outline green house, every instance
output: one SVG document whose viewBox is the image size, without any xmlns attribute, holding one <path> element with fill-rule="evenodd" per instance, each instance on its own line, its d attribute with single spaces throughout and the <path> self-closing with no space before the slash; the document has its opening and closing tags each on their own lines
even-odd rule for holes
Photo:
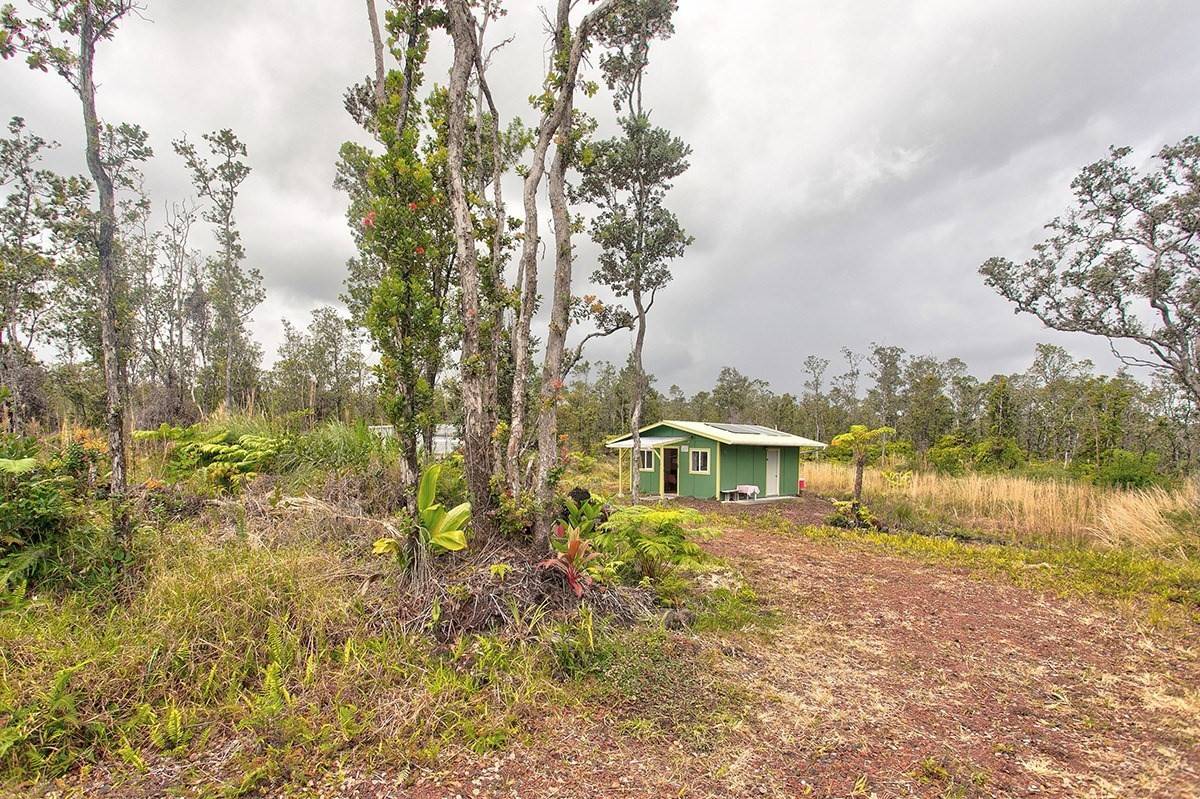
<svg viewBox="0 0 1200 799">
<path fill-rule="evenodd" d="M 794 496 L 800 492 L 800 451 L 825 448 L 823 443 L 760 425 L 711 423 L 665 420 L 640 429 L 640 463 L 632 463 L 632 435 L 628 434 L 609 440 L 605 446 L 621 451 L 621 489 L 632 488 L 632 481 L 637 478 L 641 494 L 650 495 L 724 499 L 740 495 L 770 496 Z"/>
</svg>

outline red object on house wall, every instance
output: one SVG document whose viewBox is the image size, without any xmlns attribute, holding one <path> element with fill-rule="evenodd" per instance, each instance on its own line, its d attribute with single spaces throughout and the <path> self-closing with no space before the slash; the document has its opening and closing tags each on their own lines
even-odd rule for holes
<svg viewBox="0 0 1200 799">
<path fill-rule="evenodd" d="M 799 478 L 797 481 L 797 494 L 802 493 L 806 487 L 806 478 Z"/>
</svg>

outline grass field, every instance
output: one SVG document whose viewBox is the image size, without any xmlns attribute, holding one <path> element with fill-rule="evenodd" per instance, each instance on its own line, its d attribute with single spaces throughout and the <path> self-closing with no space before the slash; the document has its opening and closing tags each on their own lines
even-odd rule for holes
<svg viewBox="0 0 1200 799">
<path fill-rule="evenodd" d="M 892 520 L 911 529 L 932 530 L 941 527 L 984 534 L 1002 540 L 1026 544 L 1132 546 L 1182 558 L 1200 555 L 1200 485 L 1193 480 L 1174 490 L 1155 488 L 1128 491 L 1096 487 L 1085 483 L 980 474 L 952 478 L 931 473 L 893 473 L 869 468 L 864 475 L 864 502 Z M 822 495 L 847 498 L 853 490 L 854 470 L 845 464 L 818 461 L 804 464 L 803 472 L 811 489 Z"/>
</svg>

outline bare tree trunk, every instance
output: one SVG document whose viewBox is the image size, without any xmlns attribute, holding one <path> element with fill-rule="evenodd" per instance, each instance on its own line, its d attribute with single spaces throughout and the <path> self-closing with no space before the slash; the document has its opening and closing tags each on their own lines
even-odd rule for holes
<svg viewBox="0 0 1200 799">
<path fill-rule="evenodd" d="M 89 2 L 82 10 L 80 37 L 79 94 L 81 98 L 86 140 L 86 159 L 91 176 L 96 185 L 100 204 L 96 239 L 99 267 L 98 299 L 100 307 L 101 337 L 106 395 L 106 424 L 111 464 L 110 487 L 113 531 L 127 550 L 131 542 L 131 522 L 126 504 L 127 480 L 127 445 L 125 433 L 125 411 L 128 393 L 119 317 L 120 287 L 114 242 L 116 223 L 114 185 L 101 156 L 100 125 L 95 105 L 94 62 L 96 38 L 94 12 Z"/>
<path fill-rule="evenodd" d="M 863 487 L 863 483 L 865 463 L 865 457 L 856 457 L 855 464 L 856 469 L 855 473 L 854 496 L 854 500 L 856 504 L 861 504 Z"/>
<path fill-rule="evenodd" d="M 540 399 L 537 432 L 538 457 L 535 481 L 539 510 L 535 524 L 534 551 L 548 550 L 550 529 L 553 521 L 554 482 L 551 477 L 558 460 L 557 407 L 562 389 L 562 368 L 566 338 L 570 320 L 569 316 L 573 257 L 570 214 L 566 193 L 566 176 L 571 130 L 571 102 L 567 103 L 567 112 L 562 121 L 548 184 L 555 236 L 555 267 L 551 314 L 541 377 Z"/>
<path fill-rule="evenodd" d="M 634 477 L 631 489 L 632 502 L 638 502 L 640 498 L 640 464 L 641 442 L 640 431 L 645 390 L 645 376 L 642 357 L 646 330 L 646 311 L 643 305 L 640 291 L 635 289 L 633 299 L 637 315 L 637 328 L 632 356 L 635 374 L 634 375 L 635 384 L 633 408 L 631 416 L 632 449 L 631 460 L 634 471 Z"/>
<path fill-rule="evenodd" d="M 506 477 L 511 491 L 516 495 L 521 489 L 520 457 L 524 437 L 526 409 L 525 384 L 528 380 L 530 327 L 537 300 L 537 250 L 539 242 L 537 210 L 537 193 L 545 168 L 545 158 L 550 145 L 568 116 L 579 66 L 591 28 L 616 6 L 617 0 L 603 0 L 586 15 L 570 39 L 570 50 L 553 105 L 543 115 L 537 128 L 538 135 L 523 185 L 524 233 L 518 273 L 522 280 L 519 311 L 512 335 L 514 364 L 512 408 L 506 467 Z M 555 39 L 555 54 L 556 60 L 567 40 L 571 0 L 559 0 L 556 20 Z"/>
<path fill-rule="evenodd" d="M 376 7 L 375 0 L 366 0 L 367 10 L 372 41 L 375 69 L 374 95 L 377 110 L 386 103 L 384 48 Z"/>
<path fill-rule="evenodd" d="M 489 512 L 491 508 L 490 431 L 484 393 L 486 372 L 480 339 L 480 274 L 475 244 L 474 229 L 467 197 L 464 173 L 464 149 L 466 133 L 466 101 L 469 78 L 477 56 L 477 45 L 474 38 L 474 19 L 466 0 L 450 0 L 448 8 L 454 51 L 448 91 L 448 163 L 451 211 L 453 215 L 464 327 L 461 355 L 461 373 L 464 413 L 464 463 L 468 488 L 473 507 L 476 532 L 485 535 L 493 532 L 493 518 Z"/>
<path fill-rule="evenodd" d="M 224 383 L 224 403 L 226 413 L 232 413 L 233 407 L 232 384 L 233 342 L 233 332 L 231 328 L 227 334 L 228 336 L 226 344 L 226 357 Z"/>
<path fill-rule="evenodd" d="M 507 220 L 502 191 L 502 180 L 504 168 L 504 152 L 500 129 L 500 117 L 486 78 L 488 59 L 483 56 L 484 41 L 493 9 L 493 0 L 484 0 L 480 21 L 475 32 L 476 108 L 476 146 L 478 157 L 482 162 L 483 103 L 485 99 L 491 116 L 490 137 L 492 159 L 493 229 L 489 249 L 488 268 L 483 278 L 485 300 L 484 329 L 488 340 L 483 392 L 490 442 L 487 468 L 490 475 L 501 460 L 499 437 L 495 436 L 500 416 L 499 389 L 499 367 L 503 352 L 505 303 L 503 273 L 505 232 Z M 486 195 L 487 183 L 480 169 L 477 193 L 482 197 Z"/>
</svg>

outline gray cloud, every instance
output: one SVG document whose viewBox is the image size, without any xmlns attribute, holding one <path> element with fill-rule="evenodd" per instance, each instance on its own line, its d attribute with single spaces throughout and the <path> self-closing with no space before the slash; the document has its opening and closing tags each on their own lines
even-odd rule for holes
<svg viewBox="0 0 1200 799">
<path fill-rule="evenodd" d="M 838 361 L 838 347 L 866 348 L 871 341 L 901 344 L 912 352 L 961 357 L 981 376 L 1024 368 L 1037 341 L 1055 341 L 1109 369 L 1115 365 L 1103 341 L 1045 331 L 1036 320 L 1019 316 L 982 284 L 975 268 L 990 255 L 1023 256 L 1040 236 L 1040 226 L 1066 207 L 1072 175 L 1115 144 L 1133 144 L 1143 156 L 1200 128 L 1200 110 L 1191 100 L 1200 75 L 1193 44 L 1200 36 L 1200 18 L 1185 0 L 1088 2 L 750 3 L 682 2 L 675 39 L 655 47 L 648 87 L 656 120 L 693 144 L 692 169 L 678 181 L 671 203 L 697 239 L 652 314 L 647 360 L 661 387 L 706 388 L 724 363 L 769 380 L 777 390 L 800 390 L 799 362 L 810 352 Z M 169 145 L 172 138 L 230 126 L 247 142 L 254 171 L 244 190 L 239 215 L 251 262 L 263 271 L 269 295 L 254 324 L 270 355 L 280 338 L 280 316 L 302 319 L 315 304 L 335 302 L 353 246 L 343 218 L 344 200 L 331 186 L 337 147 L 360 135 L 341 109 L 341 91 L 371 69 L 362 3 L 211 0 L 200 4 L 158 0 L 149 7 L 150 22 L 133 21 L 101 52 L 101 108 L 107 119 L 135 121 L 149 129 L 158 156 L 146 172 L 157 203 L 188 196 L 187 177 Z M 55 168 L 82 173 L 78 110 L 62 82 L 9 63 L 0 66 L 0 109 L 26 117 L 34 130 L 63 142 Z M 491 78 L 504 113 L 531 117 L 525 98 L 536 89 L 546 62 L 541 17 L 533 3 L 513 3 L 497 34 L 518 37 L 497 55 Z M 444 81 L 448 45 L 436 35 L 426 82 Z M 623 360 L 628 337 L 616 336 L 593 347 L 587 357 Z M 581 239 L 576 285 L 582 291 L 595 257 L 594 246 Z M 611 131 L 612 109 L 603 93 L 584 105 Z M 516 186 L 507 193 L 517 212 Z M 196 242 L 211 247 L 207 231 Z"/>
</svg>

